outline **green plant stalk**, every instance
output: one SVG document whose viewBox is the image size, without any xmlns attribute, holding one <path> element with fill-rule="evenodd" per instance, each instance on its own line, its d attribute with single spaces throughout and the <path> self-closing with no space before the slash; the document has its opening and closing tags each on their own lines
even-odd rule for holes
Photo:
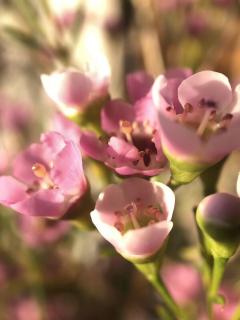
<svg viewBox="0 0 240 320">
<path fill-rule="evenodd" d="M 185 320 L 187 319 L 185 314 L 183 311 L 177 304 L 166 287 L 160 275 L 159 268 L 159 263 L 153 262 L 149 262 L 151 263 L 141 264 L 135 264 L 135 266 L 146 278 L 149 281 L 159 294 L 172 317 L 172 319 L 178 319 Z"/>
<path fill-rule="evenodd" d="M 219 295 L 218 297 L 218 292 L 223 276 L 225 269 L 226 264 L 228 260 L 229 259 L 218 257 L 214 257 L 212 275 L 210 284 L 208 292 L 208 308 L 210 319 L 212 319 L 213 315 L 213 304 L 215 303 L 219 303 L 218 301 Z"/>
</svg>

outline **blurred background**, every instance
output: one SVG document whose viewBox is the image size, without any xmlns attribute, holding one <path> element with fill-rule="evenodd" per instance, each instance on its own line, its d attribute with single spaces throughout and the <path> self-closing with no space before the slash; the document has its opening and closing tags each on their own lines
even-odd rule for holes
<svg viewBox="0 0 240 320">
<path fill-rule="evenodd" d="M 68 67 L 74 67 L 83 70 L 90 68 L 105 69 L 107 60 L 112 72 L 111 97 L 125 97 L 125 74 L 141 69 L 155 76 L 169 68 L 188 67 L 194 71 L 210 69 L 225 73 L 229 77 L 233 87 L 240 81 L 240 2 L 235 0 L 55 0 L 0 0 L 0 174 L 6 174 L 10 169 L 12 160 L 17 152 L 30 143 L 37 140 L 41 132 L 50 128 L 55 108 L 43 91 L 40 80 L 41 74 Z M 67 222 L 53 222 L 36 218 L 26 218 L 0 206 L 0 320 L 99 320 L 150 320 L 159 319 L 156 304 L 161 302 L 152 289 L 130 264 L 115 254 L 112 248 L 95 232 L 80 231 Z M 177 190 L 177 200 L 175 216 L 175 230 L 170 238 L 165 265 L 166 270 L 184 261 L 189 262 L 197 268 L 201 266 L 192 209 L 202 199 L 204 190 L 201 179 Z M 225 161 L 218 182 L 218 190 L 235 193 L 237 174 L 240 170 L 240 155 L 236 152 Z M 239 268 L 240 257 L 236 256 L 229 266 L 226 276 L 226 286 L 231 288 L 230 292 L 238 298 L 240 293 Z M 199 308 L 199 300 L 192 298 L 192 309 Z M 216 180 L 214 174 L 211 179 Z"/>
</svg>

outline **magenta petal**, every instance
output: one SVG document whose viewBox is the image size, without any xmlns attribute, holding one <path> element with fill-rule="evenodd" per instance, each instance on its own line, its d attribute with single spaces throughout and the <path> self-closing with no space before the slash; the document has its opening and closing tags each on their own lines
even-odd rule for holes
<svg viewBox="0 0 240 320">
<path fill-rule="evenodd" d="M 135 121 L 134 120 L 134 112 L 133 107 L 129 104 L 119 99 L 115 100 L 113 100 L 107 103 L 101 112 L 101 125 L 103 129 L 104 130 L 108 133 L 118 132 L 119 128 L 119 122 L 125 120 L 131 122 Z"/>
<path fill-rule="evenodd" d="M 10 205 L 22 200 L 26 198 L 26 186 L 12 177 L 10 176 L 1 176 L 0 179 L 0 203 L 4 204 L 5 205 Z"/>
<path fill-rule="evenodd" d="M 108 148 L 107 144 L 99 140 L 96 135 L 92 132 L 88 131 L 86 131 L 82 133 L 80 141 L 80 145 L 84 153 L 89 156 L 97 160 L 101 161 L 105 161 L 107 156 L 107 148 Z"/>
<path fill-rule="evenodd" d="M 146 227 L 134 230 L 130 230 L 123 236 L 123 240 L 121 246 L 121 253 L 126 256 L 130 258 L 137 258 L 139 255 L 141 258 L 150 256 L 157 252 L 161 247 L 164 241 L 167 237 L 172 228 L 173 224 L 172 222 L 163 221 Z"/>
<path fill-rule="evenodd" d="M 78 147 L 71 142 L 67 142 L 66 145 L 60 153 L 57 156 L 51 170 L 51 177 L 54 183 L 62 190 L 64 194 L 69 195 L 73 195 L 77 194 L 82 195 L 86 189 L 87 185 L 83 170 L 81 153 Z"/>
<path fill-rule="evenodd" d="M 126 78 L 127 84 L 127 90 L 128 96 L 131 102 L 133 103 L 142 98 L 149 92 L 154 81 L 153 77 L 143 71 L 136 71 L 138 72 L 131 73 L 127 75 L 127 80 Z"/>
<path fill-rule="evenodd" d="M 178 89 L 178 98 L 183 107 L 186 103 L 190 103 L 194 106 L 198 106 L 202 99 L 215 102 L 217 107 L 220 109 L 225 108 L 229 106 L 233 98 L 231 86 L 227 77 L 220 73 L 212 71 L 201 71 L 189 77 L 181 83 Z"/>
<path fill-rule="evenodd" d="M 33 216 L 55 217 L 57 218 L 63 215 L 66 211 L 66 207 L 64 201 L 64 197 L 62 193 L 57 190 L 41 190 L 31 195 L 26 199 L 15 204 L 11 205 L 11 208 L 23 214 Z"/>
</svg>

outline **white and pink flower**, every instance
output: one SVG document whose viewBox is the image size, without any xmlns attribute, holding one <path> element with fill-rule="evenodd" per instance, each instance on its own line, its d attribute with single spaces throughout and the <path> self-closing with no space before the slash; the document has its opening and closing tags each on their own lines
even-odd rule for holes
<svg viewBox="0 0 240 320">
<path fill-rule="evenodd" d="M 86 109 L 90 104 L 94 103 L 100 99 L 104 99 L 108 96 L 109 78 L 109 73 L 89 72 L 81 72 L 77 70 L 69 69 L 63 72 L 58 71 L 53 73 L 49 75 L 43 74 L 41 77 L 42 83 L 46 93 L 57 105 L 60 110 L 67 116 L 73 116 L 82 111 Z"/>
<path fill-rule="evenodd" d="M 240 140 L 236 138 L 240 133 L 240 101 L 239 99 L 240 85 L 233 91 L 227 77 L 220 73 L 212 71 L 202 71 L 180 80 L 177 86 L 172 85 L 167 77 L 162 75 L 157 78 L 153 86 L 152 92 L 153 100 L 159 111 L 159 117 L 161 132 L 162 145 L 165 153 L 175 167 L 179 164 L 183 164 L 187 166 L 196 165 L 202 167 L 203 170 L 207 167 L 216 163 L 221 160 L 235 149 L 240 149 Z M 179 77 L 175 80 L 178 81 Z"/>
<path fill-rule="evenodd" d="M 129 259 L 134 259 L 141 260 L 152 257 L 159 251 L 172 228 L 173 224 L 171 220 L 173 212 L 175 200 L 174 192 L 164 184 L 158 183 L 152 183 L 146 180 L 139 178 L 130 178 L 125 180 L 120 185 L 110 185 L 100 194 L 96 204 L 95 210 L 91 212 L 91 217 L 94 224 L 103 237 L 113 245 L 120 254 Z"/>
</svg>

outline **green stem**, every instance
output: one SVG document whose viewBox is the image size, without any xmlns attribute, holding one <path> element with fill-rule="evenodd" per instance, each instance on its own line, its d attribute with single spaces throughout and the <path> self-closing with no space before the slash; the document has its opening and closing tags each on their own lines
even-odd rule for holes
<svg viewBox="0 0 240 320">
<path fill-rule="evenodd" d="M 169 187 L 174 191 L 175 190 L 182 185 L 181 184 L 181 183 L 176 182 L 173 178 L 174 177 L 171 177 L 168 182 L 167 185 Z"/>
<path fill-rule="evenodd" d="M 239 320 L 240 318 L 240 305 L 238 305 L 234 313 L 232 318 L 230 319 L 233 320 Z"/>
<path fill-rule="evenodd" d="M 170 313 L 172 317 L 172 319 L 179 319 L 183 320 L 187 319 L 186 316 L 181 309 L 174 300 L 173 298 L 166 287 L 160 275 L 159 268 L 159 264 L 157 263 L 148 263 L 144 264 L 135 264 L 136 267 L 147 279 L 157 291 L 160 295 L 165 305 Z"/>
<path fill-rule="evenodd" d="M 219 303 L 218 298 L 220 298 L 218 295 L 218 291 L 222 280 L 225 269 L 225 266 L 227 262 L 227 259 L 225 258 L 218 257 L 214 257 L 213 266 L 212 276 L 208 294 L 208 307 L 210 318 L 211 320 L 212 318 L 212 312 L 213 304 L 215 303 Z"/>
</svg>

